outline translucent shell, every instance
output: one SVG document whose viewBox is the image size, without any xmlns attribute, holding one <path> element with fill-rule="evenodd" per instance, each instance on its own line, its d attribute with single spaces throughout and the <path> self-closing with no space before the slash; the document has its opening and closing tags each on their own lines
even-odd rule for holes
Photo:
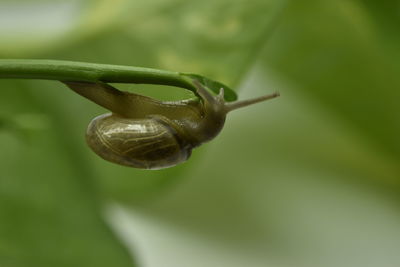
<svg viewBox="0 0 400 267">
<path fill-rule="evenodd" d="M 168 122 L 156 117 L 139 119 L 124 118 L 114 114 L 104 114 L 92 120 L 87 129 L 86 138 L 88 144 L 94 152 L 104 159 L 116 163 L 132 167 L 144 169 L 160 169 L 174 166 L 187 160 L 191 154 L 191 147 L 181 140 L 176 130 Z"/>
</svg>

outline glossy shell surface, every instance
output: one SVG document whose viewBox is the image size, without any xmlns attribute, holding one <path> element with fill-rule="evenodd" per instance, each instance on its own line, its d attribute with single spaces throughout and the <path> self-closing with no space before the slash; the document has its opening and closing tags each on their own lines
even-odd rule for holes
<svg viewBox="0 0 400 267">
<path fill-rule="evenodd" d="M 86 139 L 88 144 L 94 152 L 104 159 L 120 164 L 137 168 L 148 169 L 160 169 L 173 166 L 185 161 L 190 157 L 191 151 L 190 147 L 181 142 L 176 131 L 170 126 L 162 121 L 152 118 L 135 119 L 125 118 L 112 114 L 105 114 L 94 118 L 87 128 Z"/>
</svg>

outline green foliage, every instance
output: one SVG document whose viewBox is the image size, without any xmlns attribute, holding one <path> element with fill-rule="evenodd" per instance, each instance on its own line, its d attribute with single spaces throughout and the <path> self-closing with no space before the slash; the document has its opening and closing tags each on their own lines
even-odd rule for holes
<svg viewBox="0 0 400 267">
<path fill-rule="evenodd" d="M 400 133 L 400 126 L 398 122 L 400 111 L 400 107 L 397 102 L 400 97 L 400 91 L 395 89 L 400 87 L 399 68 L 398 60 L 393 60 L 397 51 L 388 49 L 386 39 L 392 37 L 387 35 L 381 36 L 380 18 L 371 16 L 371 10 L 365 7 L 371 7 L 372 3 L 365 6 L 354 1 L 339 1 L 331 2 L 310 0 L 306 3 L 293 3 L 287 11 L 287 19 L 283 21 L 277 30 L 277 34 L 270 40 L 265 56 L 265 64 L 283 73 L 321 103 L 358 129 L 370 140 L 391 156 L 399 160 L 400 150 L 400 143 L 398 137 Z M 381 16 L 381 10 L 377 9 L 376 16 Z M 380 8 L 389 9 L 388 3 Z M 394 11 L 397 3 L 393 2 L 392 7 Z M 395 44 L 400 44 L 398 39 Z"/>
<path fill-rule="evenodd" d="M 53 81 L 0 80 L 0 266 L 133 266 L 130 253 L 145 266 L 238 266 L 369 266 L 393 266 L 398 257 L 400 219 L 398 213 L 400 134 L 399 114 L 399 52 L 397 2 L 360 0 L 318 1 L 237 0 L 227 1 L 137 0 L 61 1 L 34 1 L 39 9 L 27 1 L 5 1 L 0 3 L 0 58 L 41 58 L 139 66 L 200 74 L 229 85 L 234 89 L 242 88 L 239 99 L 279 91 L 283 95 L 277 100 L 230 114 L 223 132 L 215 141 L 195 150 L 190 161 L 174 168 L 157 171 L 145 171 L 122 167 L 101 160 L 89 150 L 84 142 L 84 130 L 92 118 L 106 111 Z M 2 21 L 11 6 L 20 3 L 31 9 L 30 16 L 16 17 L 23 23 L 19 30 L 9 30 Z M 39 31 L 38 17 L 50 17 L 50 11 L 60 11 L 58 30 Z M 168 98 L 183 97 L 178 89 L 167 94 L 157 86 L 144 87 L 153 97 Z M 143 92 L 139 84 L 124 89 Z M 24 33 L 21 29 L 29 26 L 37 30 Z M 129 232 L 133 231 L 133 245 L 129 241 Z M 12 11 L 21 12 L 22 5 Z M 121 210 L 132 217 L 120 215 Z"/>
</svg>

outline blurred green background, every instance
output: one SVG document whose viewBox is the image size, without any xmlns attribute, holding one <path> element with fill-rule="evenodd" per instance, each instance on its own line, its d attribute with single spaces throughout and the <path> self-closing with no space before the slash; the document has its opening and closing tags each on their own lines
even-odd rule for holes
<svg viewBox="0 0 400 267">
<path fill-rule="evenodd" d="M 21 1 L 1 0 L 0 5 L 0 58 L 42 58 L 140 66 L 203 74 L 230 85 L 243 99 L 280 90 L 280 98 L 229 114 L 224 130 L 215 140 L 195 150 L 189 161 L 174 168 L 157 171 L 143 171 L 115 165 L 98 158 L 85 144 L 84 133 L 90 119 L 106 111 L 54 81 L 0 80 L 0 267 L 63 266 L 147 266 L 200 267 L 204 266 L 317 267 L 398 267 L 400 262 L 400 210 L 399 206 L 400 160 L 400 59 L 400 1 L 346 0 L 215 0 L 191 1 L 175 0 Z M 130 85 L 121 88 L 169 100 L 190 97 L 190 93 L 181 89 L 152 86 Z"/>
</svg>

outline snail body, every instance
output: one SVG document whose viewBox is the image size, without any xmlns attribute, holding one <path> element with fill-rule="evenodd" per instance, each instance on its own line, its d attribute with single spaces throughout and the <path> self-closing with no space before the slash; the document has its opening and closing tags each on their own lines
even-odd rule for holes
<svg viewBox="0 0 400 267">
<path fill-rule="evenodd" d="M 171 102 L 163 102 L 144 96 L 118 90 L 110 85 L 102 83 L 65 82 L 66 85 L 76 92 L 102 106 L 112 111 L 112 113 L 101 115 L 92 120 L 88 127 L 86 134 L 86 140 L 90 148 L 103 159 L 122 165 L 144 169 L 160 169 L 174 166 L 185 161 L 190 157 L 192 149 L 214 138 L 222 129 L 228 112 L 235 109 L 272 98 L 279 94 L 274 94 L 248 100 L 225 103 L 223 89 L 221 89 L 220 94 L 215 96 L 209 92 L 198 82 L 194 82 L 200 101 L 194 100 L 186 100 Z"/>
</svg>

